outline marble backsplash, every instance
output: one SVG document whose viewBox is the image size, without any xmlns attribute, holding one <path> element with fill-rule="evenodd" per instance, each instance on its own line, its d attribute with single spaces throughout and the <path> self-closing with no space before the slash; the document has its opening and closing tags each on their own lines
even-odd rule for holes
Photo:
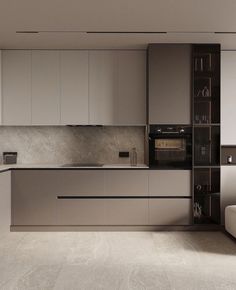
<svg viewBox="0 0 236 290">
<path fill-rule="evenodd" d="M 77 162 L 85 163 L 90 162 L 97 162 L 105 164 L 121 164 L 130 163 L 129 158 L 119 158 L 119 151 L 130 151 L 132 147 L 136 147 L 138 155 L 138 163 L 144 163 L 144 145 L 145 127 L 114 127 L 110 126 L 100 127 L 78 127 L 56 126 L 36 126 L 8 127 L 2 126 L 0 129 L 0 163 L 2 163 L 2 153 L 5 151 L 18 151 L 18 163 L 29 164 L 61 164 Z"/>
</svg>

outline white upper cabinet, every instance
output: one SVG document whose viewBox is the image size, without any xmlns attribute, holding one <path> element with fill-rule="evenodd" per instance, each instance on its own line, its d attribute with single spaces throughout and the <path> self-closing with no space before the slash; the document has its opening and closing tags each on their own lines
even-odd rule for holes
<svg viewBox="0 0 236 290">
<path fill-rule="evenodd" d="M 116 97 L 117 97 L 115 105 L 116 105 L 115 110 L 115 124 L 120 125 L 146 125 L 146 51 L 118 51 L 118 89 Z"/>
<path fill-rule="evenodd" d="M 2 125 L 31 125 L 31 50 L 3 50 L 2 53 L 2 119 Z"/>
<path fill-rule="evenodd" d="M 80 51 L 61 51 L 61 116 L 61 125 L 74 124 L 80 124 L 85 125 L 89 123 L 88 116 L 88 110 L 89 112 L 88 103 L 88 51 Z"/>
<path fill-rule="evenodd" d="M 105 50 L 103 51 L 91 51 L 89 54 L 89 100 L 90 124 L 115 125 L 146 125 L 146 55 L 145 51 L 124 51 L 120 50 L 114 51 Z"/>
<path fill-rule="evenodd" d="M 91 51 L 77 50 L 4 50 L 2 62 L 2 117 L 4 125 L 87 125 L 146 125 L 146 52 L 142 50 L 95 50 Z"/>
<path fill-rule="evenodd" d="M 103 50 L 105 51 L 93 51 L 89 52 L 89 123 L 93 125 L 113 125 L 115 121 L 115 101 L 117 94 L 117 89 L 118 85 L 117 80 L 117 56 L 116 51 Z"/>
<path fill-rule="evenodd" d="M 221 145 L 236 145 L 236 135 L 232 127 L 236 122 L 235 108 L 236 106 L 236 51 L 225 51 L 221 53 Z"/>
<path fill-rule="evenodd" d="M 59 59 L 60 51 L 53 51 L 34 50 L 32 53 L 32 125 L 60 125 L 60 70 Z"/>
</svg>

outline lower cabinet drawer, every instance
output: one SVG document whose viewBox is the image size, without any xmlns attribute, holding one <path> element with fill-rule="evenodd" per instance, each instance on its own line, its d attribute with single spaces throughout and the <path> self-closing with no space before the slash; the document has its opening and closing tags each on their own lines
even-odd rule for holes
<svg viewBox="0 0 236 290">
<path fill-rule="evenodd" d="M 107 222 L 106 220 L 107 225 L 148 225 L 148 199 L 144 198 L 145 199 L 124 199 L 120 198 L 122 199 L 112 199 L 107 201 Z"/>
<path fill-rule="evenodd" d="M 149 202 L 149 224 L 152 225 L 190 225 L 192 222 L 192 200 L 190 199 L 173 198 L 165 199 L 158 198 L 156 199 L 150 199 Z"/>
<path fill-rule="evenodd" d="M 102 199 L 62 199 L 58 201 L 58 221 L 60 225 L 106 225 L 106 200 Z"/>
<path fill-rule="evenodd" d="M 148 225 L 148 199 L 124 199 L 120 198 L 114 199 L 82 199 L 58 199 L 58 223 L 61 225 Z"/>
</svg>

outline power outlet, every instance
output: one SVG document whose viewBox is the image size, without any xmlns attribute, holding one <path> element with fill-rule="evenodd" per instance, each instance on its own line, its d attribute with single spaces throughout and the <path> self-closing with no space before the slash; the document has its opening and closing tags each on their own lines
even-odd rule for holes
<svg viewBox="0 0 236 290">
<path fill-rule="evenodd" d="M 122 158 L 128 158 L 129 156 L 129 151 L 119 151 L 119 157 Z"/>
</svg>

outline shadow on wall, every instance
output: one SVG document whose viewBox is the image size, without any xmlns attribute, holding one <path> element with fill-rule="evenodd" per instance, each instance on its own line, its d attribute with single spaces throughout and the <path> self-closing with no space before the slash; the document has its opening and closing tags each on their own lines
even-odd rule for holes
<svg viewBox="0 0 236 290">
<path fill-rule="evenodd" d="M 132 147 L 136 147 L 138 154 L 138 163 L 144 163 L 144 145 L 145 127 L 128 127 L 124 126 L 116 127 L 109 126 L 99 127 L 82 127 L 54 126 L 35 126 L 29 127 L 25 126 L 19 127 L 0 127 L 0 155 L 2 164 L 2 152 L 7 151 L 18 151 L 18 163 L 33 164 L 48 163 L 55 164 L 60 164 L 78 162 L 97 162 L 106 164 L 129 163 L 129 158 L 118 158 L 118 152 L 123 150 L 130 151 Z"/>
</svg>

